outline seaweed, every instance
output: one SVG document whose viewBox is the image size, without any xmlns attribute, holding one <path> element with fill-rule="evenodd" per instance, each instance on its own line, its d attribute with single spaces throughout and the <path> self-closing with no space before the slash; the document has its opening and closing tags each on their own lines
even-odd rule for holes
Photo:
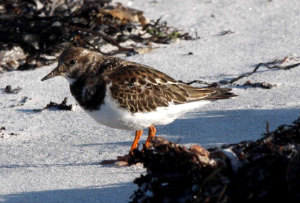
<svg viewBox="0 0 300 203">
<path fill-rule="evenodd" d="M 206 85 L 206 87 L 219 87 L 223 85 L 229 85 L 235 87 L 252 87 L 257 88 L 270 89 L 277 86 L 276 84 L 271 84 L 267 82 L 254 82 L 254 83 L 248 80 L 242 85 L 235 83 L 238 81 L 244 78 L 246 78 L 256 73 L 261 67 L 265 67 L 269 70 L 290 70 L 299 66 L 300 64 L 300 57 L 285 57 L 282 59 L 276 59 L 270 62 L 266 62 L 260 63 L 256 65 L 255 66 L 252 72 L 246 73 L 241 74 L 236 77 L 235 77 L 230 80 L 221 80 L 216 82 L 212 82 L 212 83 L 200 80 L 195 80 L 187 82 L 181 81 L 180 82 L 190 85 L 196 83 L 202 85 Z"/>
<path fill-rule="evenodd" d="M 66 96 L 63 101 L 59 104 L 55 102 L 50 101 L 49 104 L 47 104 L 44 108 L 40 109 L 34 109 L 35 112 L 41 112 L 47 109 L 60 110 L 71 111 L 72 109 L 72 105 L 67 105 L 67 100 L 68 100 Z"/>
<path fill-rule="evenodd" d="M 300 177 L 300 118 L 292 125 L 285 125 L 279 126 L 274 132 L 269 132 L 267 124 L 267 131 L 262 138 L 256 141 L 246 141 L 234 144 L 229 144 L 215 148 L 211 148 L 206 150 L 199 146 L 195 146 L 188 148 L 178 144 L 173 143 L 159 137 L 153 138 L 150 147 L 135 151 L 131 160 L 143 163 L 147 171 L 133 181 L 138 187 L 131 198 L 131 203 L 140 203 L 163 202 L 182 203 L 221 202 L 228 203 L 251 202 L 300 202 L 300 193 L 299 189 Z"/>
<path fill-rule="evenodd" d="M 177 39 L 190 40 L 198 39 L 198 36 L 193 37 L 188 33 L 184 32 L 172 27 L 168 26 L 166 22 L 161 22 L 161 18 L 154 20 L 149 20 L 145 18 L 142 11 L 125 7 L 120 4 L 112 5 L 110 0 L 89 0 L 77 1 L 67 0 L 61 1 L 57 0 L 51 1 L 28 0 L 24 1 L 20 0 L 8 0 L 6 1 L 0 1 L 0 50 L 5 50 L 9 51 L 17 47 L 24 52 L 24 56 L 16 60 L 17 62 L 11 63 L 12 60 L 0 63 L 4 70 L 26 70 L 48 65 L 56 61 L 56 57 L 60 54 L 62 50 L 71 45 L 85 47 L 99 52 L 106 55 L 113 55 L 123 53 L 128 56 L 146 52 L 153 49 L 153 43 L 160 44 L 167 44 Z"/>
</svg>

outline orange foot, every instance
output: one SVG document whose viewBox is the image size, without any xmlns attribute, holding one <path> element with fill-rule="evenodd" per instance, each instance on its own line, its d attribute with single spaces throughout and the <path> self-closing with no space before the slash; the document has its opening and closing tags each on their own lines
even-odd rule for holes
<svg viewBox="0 0 300 203">
<path fill-rule="evenodd" d="M 129 160 L 130 156 L 134 153 L 134 151 L 138 146 L 139 141 L 143 133 L 143 130 L 137 130 L 135 134 L 135 138 L 132 144 L 129 154 L 128 154 L 124 156 L 119 156 L 118 155 L 117 160 L 106 160 L 101 162 L 102 165 L 111 164 L 116 164 L 120 166 L 128 166 L 129 164 Z M 156 128 L 152 125 L 149 127 L 149 131 L 147 139 L 145 143 L 145 147 L 149 147 L 150 143 L 152 138 L 155 137 L 156 132 Z"/>
</svg>

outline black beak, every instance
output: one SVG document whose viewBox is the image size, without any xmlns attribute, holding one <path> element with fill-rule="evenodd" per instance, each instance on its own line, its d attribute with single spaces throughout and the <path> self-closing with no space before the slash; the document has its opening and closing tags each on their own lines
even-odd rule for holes
<svg viewBox="0 0 300 203">
<path fill-rule="evenodd" d="M 47 80 L 52 78 L 56 76 L 62 75 L 60 71 L 59 72 L 60 67 L 59 66 L 57 67 L 44 77 L 40 80 L 42 81 Z"/>
</svg>

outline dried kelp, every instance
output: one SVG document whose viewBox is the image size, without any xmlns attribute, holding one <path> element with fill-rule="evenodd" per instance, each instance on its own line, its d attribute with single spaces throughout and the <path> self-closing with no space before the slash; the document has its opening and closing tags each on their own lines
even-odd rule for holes
<svg viewBox="0 0 300 203">
<path fill-rule="evenodd" d="M 265 82 L 256 82 L 254 83 L 248 80 L 249 81 L 247 81 L 242 85 L 238 85 L 239 88 L 239 86 L 244 87 L 250 87 L 259 88 L 266 89 L 270 89 L 277 86 L 276 84 L 272 84 Z"/>
<path fill-rule="evenodd" d="M 13 0 L 0 1 L 0 50 L 5 50 L 8 52 L 14 49 L 20 49 L 24 52 L 25 56 L 20 57 L 16 62 L 11 63 L 11 60 L 0 63 L 4 70 L 10 70 L 15 69 L 24 70 L 46 65 L 53 62 L 55 58 L 49 58 L 49 56 L 57 56 L 65 48 L 71 44 L 75 46 L 80 46 L 95 50 L 108 55 L 112 55 L 122 53 L 129 55 L 140 53 L 153 49 L 152 43 L 169 43 L 175 39 L 183 39 L 188 40 L 197 39 L 197 37 L 192 37 L 187 33 L 168 26 L 166 22 L 161 22 L 160 19 L 150 21 L 145 18 L 142 11 L 124 7 L 120 4 L 112 5 L 110 0 L 85 0 L 81 1 L 63 0 L 44 1 L 36 0 L 29 1 Z"/>
<path fill-rule="evenodd" d="M 237 81 L 243 78 L 248 77 L 257 72 L 260 67 L 265 67 L 270 70 L 272 69 L 287 70 L 294 68 L 300 65 L 300 57 L 286 57 L 282 59 L 276 59 L 270 62 L 262 63 L 257 64 L 252 72 L 244 74 L 241 75 L 225 83 L 228 84 L 232 84 Z"/>
<path fill-rule="evenodd" d="M 219 87 L 223 85 L 229 85 L 237 87 L 253 87 L 257 88 L 270 89 L 277 86 L 276 84 L 272 84 L 265 82 L 258 82 L 252 83 L 254 82 L 246 81 L 243 85 L 237 84 L 236 83 L 236 82 L 244 78 L 248 77 L 252 75 L 258 71 L 260 67 L 265 67 L 269 70 L 289 70 L 293 68 L 298 67 L 300 64 L 300 57 L 286 57 L 282 59 L 276 59 L 270 62 L 262 63 L 257 64 L 255 67 L 252 72 L 248 73 L 242 74 L 228 81 L 224 80 L 219 80 L 221 81 L 211 83 L 200 80 L 195 80 L 188 82 L 183 82 L 189 85 L 196 83 L 201 85 L 205 85 L 208 87 Z"/>
<path fill-rule="evenodd" d="M 230 30 L 226 30 L 219 33 L 218 36 L 222 36 L 235 33 L 235 32 L 229 29 Z"/>
<path fill-rule="evenodd" d="M 225 145 L 219 148 L 214 148 L 208 149 L 209 153 L 199 153 L 199 150 L 193 150 L 195 147 L 188 149 L 180 145 L 172 143 L 162 138 L 154 138 L 150 147 L 134 153 L 135 159 L 143 163 L 147 170 L 146 174 L 142 175 L 133 182 L 139 187 L 133 194 L 131 202 L 134 203 L 170 202 L 174 203 L 227 202 L 235 203 L 246 202 L 300 202 L 300 196 L 300 153 L 300 118 L 290 126 L 281 126 L 273 132 L 266 133 L 263 138 L 253 142 L 248 141 L 235 144 Z"/>
<path fill-rule="evenodd" d="M 63 101 L 59 104 L 55 102 L 50 101 L 50 103 L 46 105 L 47 106 L 42 109 L 36 109 L 33 111 L 37 112 L 40 112 L 47 109 L 59 110 L 63 110 L 70 111 L 72 110 L 72 105 L 68 105 L 67 102 L 68 99 L 67 98 L 66 96 Z"/>
</svg>

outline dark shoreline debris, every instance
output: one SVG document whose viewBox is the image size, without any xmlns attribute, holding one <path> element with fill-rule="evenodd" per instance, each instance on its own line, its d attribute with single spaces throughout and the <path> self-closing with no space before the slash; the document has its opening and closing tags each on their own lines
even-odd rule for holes
<svg viewBox="0 0 300 203">
<path fill-rule="evenodd" d="M 222 202 L 226 203 L 255 202 L 300 202 L 300 118 L 291 125 L 283 125 L 278 127 L 275 131 L 266 133 L 262 138 L 256 141 L 246 141 L 235 144 L 230 144 L 215 148 L 208 149 L 209 153 L 205 155 L 195 152 L 181 145 L 173 143 L 158 137 L 152 140 L 151 148 L 145 148 L 141 151 L 135 151 L 133 159 L 142 162 L 147 171 L 134 181 L 138 188 L 131 197 L 131 203 L 150 203 L 154 202 L 177 203 L 209 203 Z"/>
<path fill-rule="evenodd" d="M 59 110 L 63 110 L 70 111 L 72 110 L 72 104 L 68 105 L 67 106 L 67 102 L 68 100 L 66 96 L 63 101 L 59 104 L 55 102 L 50 101 L 50 103 L 46 105 L 47 106 L 42 109 L 34 109 L 35 112 L 41 112 L 47 109 Z"/>
<path fill-rule="evenodd" d="M 185 82 L 181 81 L 179 81 L 189 85 L 196 83 L 202 85 L 206 85 L 206 87 L 219 87 L 223 85 L 230 85 L 236 87 L 252 87 L 257 88 L 270 89 L 277 86 L 276 84 L 272 84 L 265 82 L 257 82 L 253 83 L 249 81 L 247 81 L 242 85 L 236 84 L 236 82 L 242 79 L 250 76 L 257 72 L 260 67 L 265 67 L 269 70 L 289 70 L 299 66 L 300 64 L 300 57 L 286 57 L 282 59 L 276 59 L 270 62 L 262 63 L 257 64 L 252 72 L 242 74 L 228 81 L 224 80 L 219 80 L 221 81 L 211 83 L 200 80 L 194 80 L 189 82 Z"/>
<path fill-rule="evenodd" d="M 277 86 L 276 84 L 272 84 L 265 82 L 256 82 L 254 83 L 248 80 L 249 81 L 247 81 L 242 85 L 240 85 L 242 87 L 250 87 L 259 88 L 266 89 L 270 89 Z M 239 88 L 239 84 L 238 86 Z"/>
<path fill-rule="evenodd" d="M 222 36 L 235 33 L 235 32 L 229 29 L 230 30 L 226 30 L 219 33 L 218 36 Z"/>
<path fill-rule="evenodd" d="M 300 65 L 300 57 L 286 57 L 282 59 L 276 59 L 270 62 L 262 63 L 257 64 L 252 72 L 244 74 L 241 75 L 233 79 L 228 82 L 230 84 L 232 84 L 237 81 L 245 77 L 248 77 L 257 72 L 260 67 L 265 67 L 270 70 L 274 69 L 283 70 L 289 70 L 296 67 Z"/>
<path fill-rule="evenodd" d="M 4 89 L 3 91 L 6 93 L 11 94 L 15 94 L 19 93 L 22 89 L 22 88 L 18 86 L 19 87 L 14 88 L 13 89 L 11 85 L 7 85 Z"/>
<path fill-rule="evenodd" d="M 107 55 L 113 55 L 123 53 L 129 56 L 147 51 L 154 49 L 152 43 L 161 44 L 168 44 L 177 39 L 188 40 L 200 39 L 197 35 L 193 37 L 188 33 L 169 26 L 166 22 L 162 22 L 160 18 L 156 20 L 147 20 L 144 16 L 143 11 L 122 6 L 122 4 L 111 4 L 111 0 L 91 0 L 75 1 L 69 0 L 61 1 L 57 0 L 49 1 L 33 1 L 11 0 L 7 0 L 0 4 L 0 49 L 3 56 L 7 56 L 13 50 L 18 50 L 21 54 L 16 61 L 0 59 L 0 67 L 4 70 L 27 70 L 53 63 L 62 50 L 71 45 L 84 47 L 101 53 Z M 104 52 L 107 47 L 110 52 Z M 55 57 L 49 59 L 49 56 Z"/>
<path fill-rule="evenodd" d="M 0 127 L 0 136 L 1 140 L 3 138 L 9 137 L 7 136 L 11 137 L 13 136 L 17 136 L 20 134 L 12 132 L 10 133 L 4 132 L 6 131 L 6 127 L 5 126 L 1 126 L 3 127 Z"/>
</svg>

